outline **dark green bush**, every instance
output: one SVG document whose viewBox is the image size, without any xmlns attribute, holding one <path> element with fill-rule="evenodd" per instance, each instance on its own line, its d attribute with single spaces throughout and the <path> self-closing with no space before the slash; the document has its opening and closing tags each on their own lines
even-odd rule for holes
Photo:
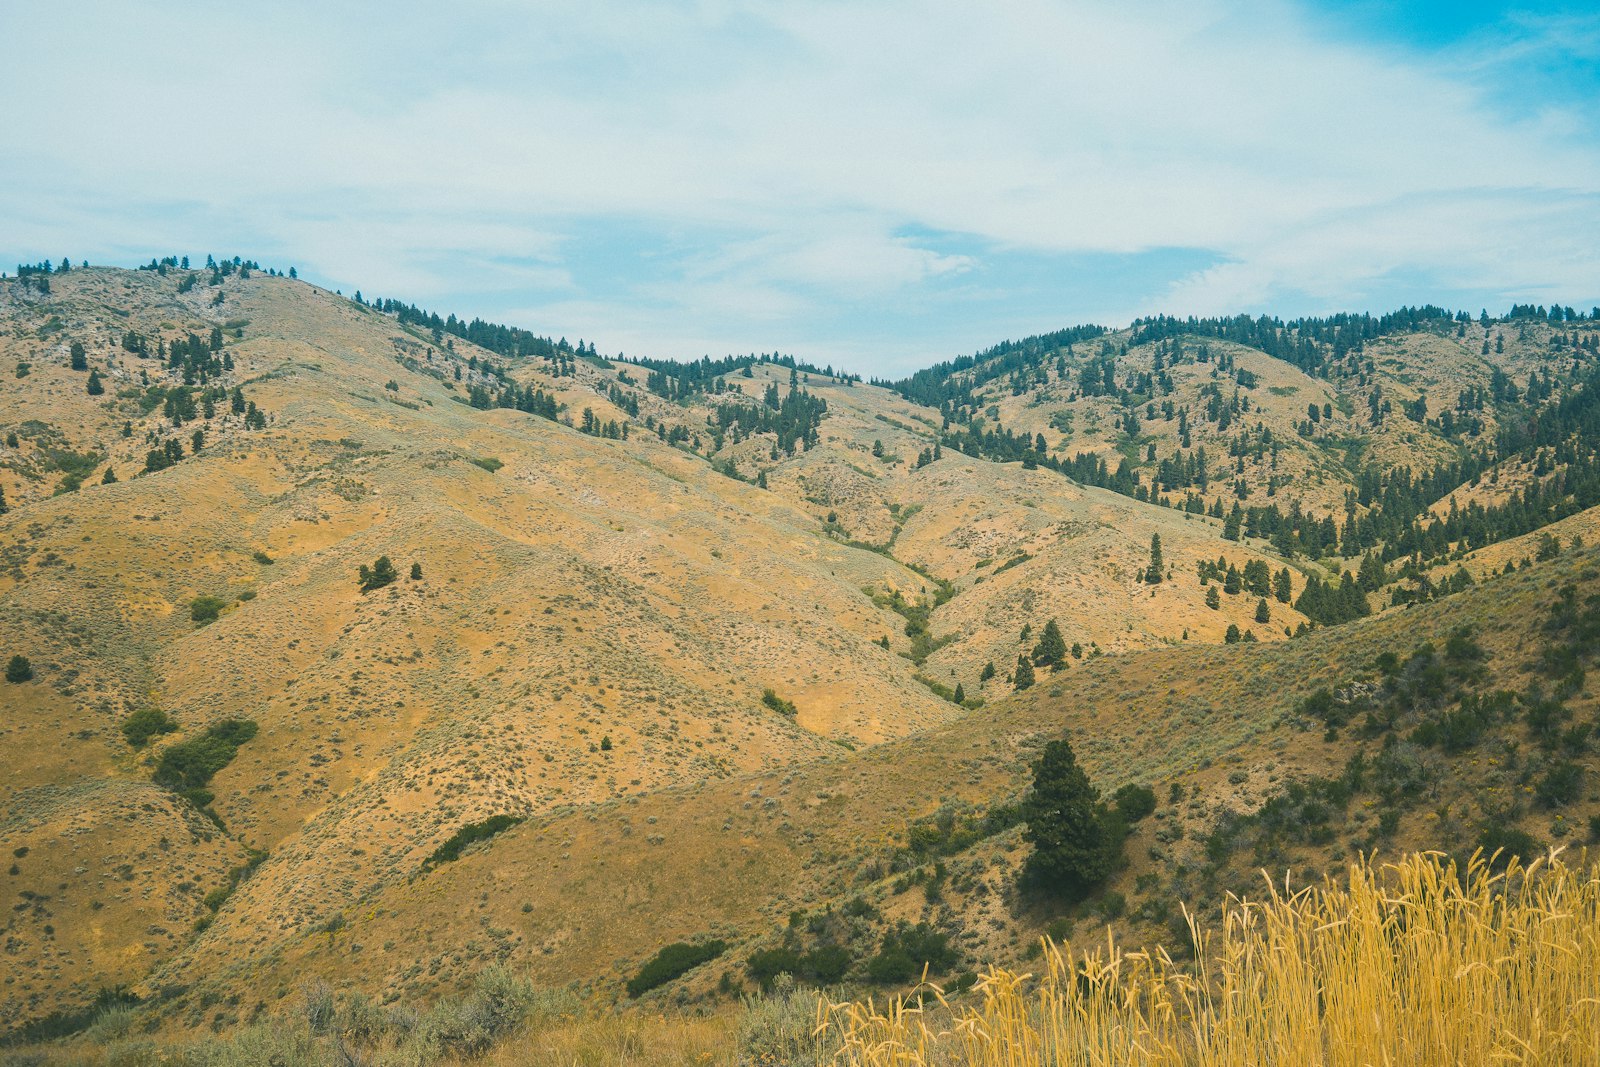
<svg viewBox="0 0 1600 1067">
<path fill-rule="evenodd" d="M 747 961 L 747 969 L 752 979 L 758 983 L 763 990 L 770 990 L 775 979 L 782 974 L 797 974 L 801 969 L 801 959 L 798 953 L 788 948 L 781 947 L 753 952 Z"/>
<path fill-rule="evenodd" d="M 210 727 L 200 736 L 171 746 L 162 753 L 153 777 L 157 784 L 187 795 L 201 808 L 210 802 L 211 794 L 204 789 L 214 774 L 230 763 L 237 753 L 238 747 L 256 736 L 257 725 L 250 720 L 226 719 Z"/>
<path fill-rule="evenodd" d="M 898 984 L 920 977 L 925 965 L 929 975 L 939 975 L 947 972 L 957 963 L 957 954 L 949 945 L 948 936 L 923 923 L 912 926 L 904 924 L 885 933 L 879 953 L 867 961 L 867 975 L 872 981 L 882 984 Z"/>
<path fill-rule="evenodd" d="M 763 691 L 762 703 L 772 710 L 790 717 L 797 716 L 797 708 L 793 703 L 780 697 L 771 688 Z"/>
<path fill-rule="evenodd" d="M 809 978 L 822 985 L 835 985 L 842 980 L 853 962 L 850 952 L 843 946 L 836 944 L 826 944 L 819 946 L 806 954 L 801 960 L 802 972 Z"/>
<path fill-rule="evenodd" d="M 1125 825 L 1131 826 L 1154 812 L 1156 807 L 1156 798 L 1153 790 L 1146 786 L 1134 784 L 1128 784 L 1117 790 L 1113 797 L 1116 810 Z"/>
<path fill-rule="evenodd" d="M 155 708 L 143 708 L 132 713 L 124 720 L 121 729 L 128 743 L 135 747 L 141 747 L 156 735 L 169 733 L 178 729 L 178 723 L 162 710 Z"/>
<path fill-rule="evenodd" d="M 726 950 L 726 944 L 719 939 L 698 943 L 677 942 L 666 946 L 642 966 L 639 972 L 625 984 L 630 997 L 636 997 L 675 979 L 701 964 L 717 958 Z"/>
<path fill-rule="evenodd" d="M 225 601 L 209 595 L 202 595 L 194 598 L 190 603 L 191 618 L 195 623 L 204 625 L 214 621 L 219 617 L 220 613 L 227 605 Z"/>
<path fill-rule="evenodd" d="M 12 683 L 22 683 L 30 680 L 35 676 L 28 657 L 20 655 L 13 655 L 9 661 L 5 673 L 6 681 Z"/>
<path fill-rule="evenodd" d="M 1550 809 L 1561 808 L 1581 798 L 1584 769 L 1578 764 L 1564 760 L 1551 766 L 1535 785 L 1535 799 L 1543 807 Z"/>
<path fill-rule="evenodd" d="M 424 863 L 424 869 L 457 859 L 463 850 L 471 844 L 487 839 L 523 821 L 521 817 L 504 814 L 498 814 L 476 823 L 463 826 L 435 850 Z"/>
<path fill-rule="evenodd" d="M 1493 823 L 1483 828 L 1478 839 L 1478 846 L 1483 852 L 1485 860 L 1499 852 L 1492 865 L 1496 869 L 1504 869 L 1513 857 L 1519 858 L 1524 864 L 1536 860 L 1543 851 L 1543 846 L 1527 832 Z"/>
</svg>

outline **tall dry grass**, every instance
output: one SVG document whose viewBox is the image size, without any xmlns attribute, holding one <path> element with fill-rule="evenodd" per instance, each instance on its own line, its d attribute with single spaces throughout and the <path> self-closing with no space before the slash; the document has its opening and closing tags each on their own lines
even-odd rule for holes
<svg viewBox="0 0 1600 1067">
<path fill-rule="evenodd" d="M 819 1022 L 843 1034 L 839 1062 L 864 1067 L 1032 1067 L 1043 1064 L 1083 1067 L 1233 1067 L 1256 1064 L 1367 1067 L 1371 1065 L 1600 1065 L 1600 877 L 1585 865 L 1570 868 L 1556 856 L 1527 868 L 1514 863 L 1501 873 L 1476 856 L 1464 873 L 1440 855 L 1415 855 L 1382 867 L 1355 865 L 1346 887 L 1330 883 L 1294 893 L 1273 890 L 1260 902 L 1230 899 L 1222 928 L 1208 936 L 1191 920 L 1197 958 L 1181 965 L 1162 953 L 1121 952 L 1112 942 L 1078 954 L 1047 944 L 1047 966 L 1038 977 L 996 969 L 980 981 L 973 1003 L 950 1004 L 934 987 L 881 1008 L 869 1002 L 828 1005 Z"/>
</svg>

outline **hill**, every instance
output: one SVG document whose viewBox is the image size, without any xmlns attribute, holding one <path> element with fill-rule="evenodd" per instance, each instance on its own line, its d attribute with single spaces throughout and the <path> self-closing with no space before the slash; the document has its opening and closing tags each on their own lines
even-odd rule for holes
<svg viewBox="0 0 1600 1067">
<path fill-rule="evenodd" d="M 1096 784 L 1154 786 L 1157 815 L 1138 826 L 1116 885 L 1069 918 L 1168 934 L 1179 898 L 1246 878 L 1274 797 L 1416 740 L 1381 729 L 1366 733 L 1327 722 L 1320 689 L 1355 718 L 1349 692 L 1392 697 L 1379 653 L 1448 644 L 1468 624 L 1487 673 L 1450 690 L 1457 701 L 1502 687 L 1537 708 L 1537 637 L 1569 582 L 1580 605 L 1592 586 L 1595 322 L 1530 314 L 1485 322 L 1432 313 L 1330 324 L 1146 323 L 1009 344 L 900 383 L 872 383 L 771 355 L 680 365 L 603 358 L 590 347 L 338 295 L 238 260 L 207 271 L 82 269 L 0 281 L 0 367 L 17 368 L 0 397 L 0 659 L 26 656 L 33 677 L 7 684 L 0 838 L 13 855 L 4 1027 L 37 1021 L 128 985 L 166 1025 L 224 1027 L 279 1010 L 307 979 L 422 1003 L 454 991 L 493 961 L 609 998 L 663 945 L 716 938 L 726 956 L 649 997 L 716 998 L 751 981 L 750 953 L 844 947 L 857 981 L 901 920 L 947 938 L 961 962 L 1018 960 L 1055 915 L 1016 895 L 1023 845 L 1015 808 L 1043 742 L 1068 733 Z M 1406 750 L 1427 773 L 1393 817 L 1267 843 L 1330 869 L 1359 846 L 1466 847 L 1487 818 L 1554 841 L 1545 808 L 1465 808 L 1470 755 Z M 1552 758 L 1520 759 L 1506 788 L 1537 787 Z M 1593 714 L 1581 684 L 1562 697 L 1571 724 Z M 1562 824 L 1586 826 L 1581 788 Z M 1509 716 L 1492 734 L 1515 751 Z M 1567 759 L 1589 774 L 1586 740 Z"/>
</svg>

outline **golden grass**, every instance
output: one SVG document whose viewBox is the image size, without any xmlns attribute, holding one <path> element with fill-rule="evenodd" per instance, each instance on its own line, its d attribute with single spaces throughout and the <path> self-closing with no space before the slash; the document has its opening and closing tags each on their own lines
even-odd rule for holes
<svg viewBox="0 0 1600 1067">
<path fill-rule="evenodd" d="M 864 1067 L 916 1067 L 939 1064 L 993 1067 L 1069 1063 L 1085 1067 L 1270 1064 L 1369 1065 L 1442 1064 L 1593 1064 L 1600 1056 L 1600 877 L 1586 865 L 1571 868 L 1556 858 L 1497 874 L 1478 856 L 1461 878 L 1454 864 L 1438 854 L 1416 854 L 1381 868 L 1365 862 L 1351 867 L 1348 888 L 1329 883 L 1290 894 L 1274 888 L 1264 901 L 1229 900 L 1222 929 L 1208 937 L 1190 921 L 1200 947 L 1195 961 L 1181 965 L 1162 953 L 1121 952 L 1113 943 L 1080 954 L 1046 944 L 1046 967 L 1039 977 L 995 969 L 980 980 L 973 1004 L 949 1002 L 934 986 L 882 1009 L 870 1002 L 835 1004 L 823 1010 L 823 1021 L 844 1033 L 839 1062 Z"/>
</svg>

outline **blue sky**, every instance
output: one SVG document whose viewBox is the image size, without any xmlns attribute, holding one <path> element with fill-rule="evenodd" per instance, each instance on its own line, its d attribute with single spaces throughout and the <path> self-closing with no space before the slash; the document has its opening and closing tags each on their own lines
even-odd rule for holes
<svg viewBox="0 0 1600 1067">
<path fill-rule="evenodd" d="M 1600 14 L 1589 5 L 1390 2 L 1386 0 L 931 3 L 926 0 L 463 3 L 339 11 L 329 4 L 173 5 L 68 3 L 0 6 L 0 59 L 13 91 L 0 119 L 0 263 L 62 257 L 128 265 L 163 254 L 245 254 L 328 285 L 594 341 L 602 351 L 683 358 L 774 349 L 872 374 L 893 375 L 1004 339 L 1085 321 L 1119 324 L 1139 314 L 1314 313 L 1431 302 L 1474 310 L 1518 303 L 1600 304 Z"/>
</svg>

